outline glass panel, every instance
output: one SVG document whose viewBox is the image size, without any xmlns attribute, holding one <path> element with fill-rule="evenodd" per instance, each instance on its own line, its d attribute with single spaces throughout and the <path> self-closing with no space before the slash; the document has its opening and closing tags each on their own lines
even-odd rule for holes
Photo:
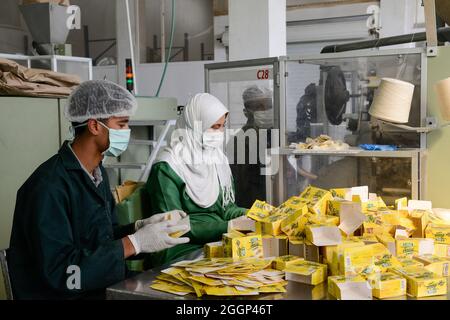
<svg viewBox="0 0 450 320">
<path fill-rule="evenodd" d="M 288 74 L 286 88 L 286 117 L 287 143 L 303 141 L 308 137 L 316 137 L 321 134 L 328 134 L 334 139 L 338 139 L 346 142 L 352 146 L 356 146 L 362 143 L 395 144 L 401 147 L 420 148 L 420 135 L 416 133 L 406 132 L 386 126 L 372 119 L 368 113 L 376 89 L 382 77 L 394 78 L 410 82 L 416 85 L 408 125 L 413 126 L 421 126 L 421 53 L 395 55 L 347 58 L 331 58 L 324 60 L 313 60 L 289 61 L 286 66 Z"/>
<path fill-rule="evenodd" d="M 226 151 L 233 174 L 236 191 L 236 202 L 239 206 L 250 207 L 256 199 L 266 199 L 266 192 L 265 175 L 260 175 L 267 162 L 265 156 L 268 148 L 277 146 L 279 142 L 278 132 L 272 129 L 277 127 L 274 123 L 273 92 L 273 65 L 262 65 L 260 66 L 210 70 L 209 75 L 209 92 L 221 100 L 230 110 L 226 125 L 235 135 L 226 146 Z"/>
<path fill-rule="evenodd" d="M 395 199 L 402 197 L 412 198 L 412 158 L 397 158 L 393 157 L 387 158 L 365 157 L 339 157 L 324 155 L 302 155 L 297 157 L 291 156 L 283 156 L 284 172 L 284 185 L 285 195 L 281 195 L 281 202 L 291 196 L 298 195 L 310 184 L 325 189 L 350 187 L 368 185 L 370 192 L 375 193 L 382 197 L 388 205 L 393 205 Z"/>
</svg>

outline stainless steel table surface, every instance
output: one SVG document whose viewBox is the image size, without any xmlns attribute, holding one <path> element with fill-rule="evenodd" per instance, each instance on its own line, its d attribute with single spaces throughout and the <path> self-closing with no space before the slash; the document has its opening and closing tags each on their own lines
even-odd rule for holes
<svg viewBox="0 0 450 320">
<path fill-rule="evenodd" d="M 286 288 L 288 292 L 282 293 L 261 294 L 254 296 L 244 296 L 222 297 L 209 296 L 205 295 L 200 298 L 193 294 L 189 294 L 184 296 L 180 296 L 156 290 L 149 287 L 157 275 L 159 275 L 161 270 L 169 267 L 171 265 L 167 265 L 146 271 L 132 278 L 127 279 L 112 286 L 106 289 L 106 295 L 107 299 L 117 299 L 126 300 L 133 299 L 140 300 L 144 299 L 149 300 L 192 300 L 219 299 L 248 300 L 335 300 L 335 298 L 328 293 L 326 282 L 315 286 L 289 281 Z M 192 260 L 203 256 L 203 250 L 199 250 L 194 252 L 176 260 L 170 263 L 185 260 Z M 450 289 L 447 295 L 436 296 L 417 299 L 419 300 L 450 300 Z M 408 296 L 395 297 L 387 300 L 415 300 L 415 298 Z"/>
</svg>

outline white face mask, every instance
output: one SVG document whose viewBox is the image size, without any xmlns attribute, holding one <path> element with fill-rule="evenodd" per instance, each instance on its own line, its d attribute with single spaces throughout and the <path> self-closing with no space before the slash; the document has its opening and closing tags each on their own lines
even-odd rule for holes
<svg viewBox="0 0 450 320">
<path fill-rule="evenodd" d="M 253 114 L 254 118 L 255 126 L 262 129 L 268 129 L 273 128 L 274 121 L 273 120 L 273 112 L 272 108 L 267 110 L 261 111 L 254 111 Z"/>
<path fill-rule="evenodd" d="M 203 133 L 203 148 L 206 149 L 219 149 L 223 148 L 224 141 L 225 137 L 225 133 L 222 131 L 207 131 Z"/>
</svg>

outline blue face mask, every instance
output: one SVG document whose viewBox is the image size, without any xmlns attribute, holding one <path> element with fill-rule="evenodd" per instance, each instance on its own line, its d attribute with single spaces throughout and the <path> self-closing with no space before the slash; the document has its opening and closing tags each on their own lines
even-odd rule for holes
<svg viewBox="0 0 450 320">
<path fill-rule="evenodd" d="M 106 125 L 99 121 L 99 123 L 106 128 L 109 132 L 109 147 L 103 154 L 107 156 L 117 157 L 123 153 L 127 148 L 129 143 L 131 131 L 130 129 L 113 129 L 106 126 Z M 70 130 L 74 131 L 75 128 L 87 125 L 87 124 L 82 124 L 74 127 Z"/>
<path fill-rule="evenodd" d="M 131 131 L 130 129 L 113 129 L 108 127 L 101 122 L 98 122 L 102 125 L 109 131 L 109 147 L 103 154 L 107 156 L 117 157 L 121 155 L 127 148 L 129 143 Z"/>
</svg>

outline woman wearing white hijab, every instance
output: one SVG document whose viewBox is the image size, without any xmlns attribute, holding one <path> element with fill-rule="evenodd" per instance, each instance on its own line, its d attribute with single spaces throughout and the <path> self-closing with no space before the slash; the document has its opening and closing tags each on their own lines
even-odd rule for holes
<svg viewBox="0 0 450 320">
<path fill-rule="evenodd" d="M 170 146 L 162 151 L 152 169 L 146 187 L 151 200 L 152 213 L 164 212 L 178 209 L 187 213 L 190 218 L 191 230 L 187 235 L 190 239 L 190 243 L 177 246 L 151 255 L 151 266 L 157 266 L 173 260 L 182 255 L 203 247 L 205 243 L 221 240 L 222 234 L 227 232 L 228 221 L 243 215 L 248 209 L 237 207 L 235 203 L 233 179 L 227 158 L 222 150 L 225 138 L 224 125 L 229 111 L 218 99 L 207 93 L 201 93 L 194 96 L 186 106 L 183 115 L 177 122 L 177 128 L 171 136 Z"/>
</svg>

